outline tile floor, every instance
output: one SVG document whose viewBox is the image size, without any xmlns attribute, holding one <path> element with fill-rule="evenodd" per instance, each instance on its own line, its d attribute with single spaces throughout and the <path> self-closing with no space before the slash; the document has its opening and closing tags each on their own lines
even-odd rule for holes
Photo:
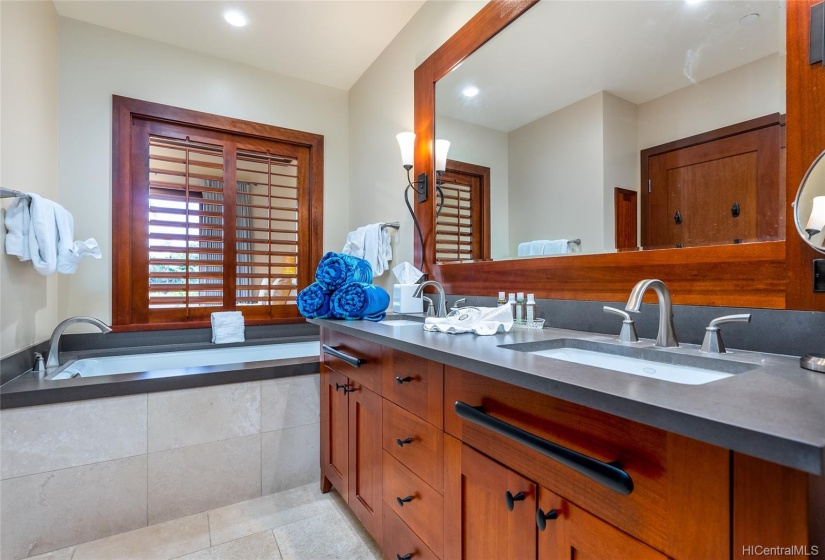
<svg viewBox="0 0 825 560">
<path fill-rule="evenodd" d="M 331 559 L 352 560 L 381 560 L 380 549 L 336 492 L 321 494 L 316 483 L 196 514 L 33 557 L 27 560 L 309 560 Z"/>
</svg>

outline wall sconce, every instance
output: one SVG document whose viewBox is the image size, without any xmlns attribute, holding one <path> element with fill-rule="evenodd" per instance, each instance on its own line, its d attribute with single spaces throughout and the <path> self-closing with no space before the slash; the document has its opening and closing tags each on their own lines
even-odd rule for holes
<svg viewBox="0 0 825 560">
<path fill-rule="evenodd" d="M 813 205 L 811 213 L 805 229 L 809 240 L 825 228 L 825 196 L 817 196 L 813 198 Z"/>
<path fill-rule="evenodd" d="M 407 170 L 408 186 L 417 192 L 419 203 L 425 202 L 429 196 L 429 190 L 428 175 L 422 172 L 418 176 L 418 178 L 414 183 L 411 179 L 410 172 L 413 167 L 414 153 L 415 133 L 411 132 L 402 132 L 396 136 L 401 153 L 403 167 Z"/>
</svg>

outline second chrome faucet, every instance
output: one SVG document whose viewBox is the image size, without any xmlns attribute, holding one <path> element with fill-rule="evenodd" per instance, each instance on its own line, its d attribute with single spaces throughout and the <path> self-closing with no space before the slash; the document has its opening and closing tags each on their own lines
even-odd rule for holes
<svg viewBox="0 0 825 560">
<path fill-rule="evenodd" d="M 649 289 L 653 289 L 657 296 L 659 307 L 659 323 L 657 337 L 655 346 L 660 347 L 678 347 L 679 345 L 673 324 L 672 309 L 672 305 L 670 293 L 667 287 L 661 280 L 655 279 L 646 279 L 637 283 L 632 290 L 628 299 L 625 309 L 630 312 L 639 313 L 645 292 Z"/>
</svg>

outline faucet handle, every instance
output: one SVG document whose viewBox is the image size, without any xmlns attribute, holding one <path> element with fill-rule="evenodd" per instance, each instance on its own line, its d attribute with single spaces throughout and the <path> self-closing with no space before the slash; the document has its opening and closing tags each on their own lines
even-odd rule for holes
<svg viewBox="0 0 825 560">
<path fill-rule="evenodd" d="M 435 315 L 435 306 L 433 301 L 430 297 L 421 295 L 422 299 L 428 304 L 427 307 L 426 315 L 430 317 L 436 316 Z"/>
<path fill-rule="evenodd" d="M 703 342 L 700 351 L 707 353 L 726 353 L 726 349 L 721 336 L 720 325 L 735 322 L 742 322 L 749 323 L 751 320 L 751 314 L 737 314 L 733 315 L 723 316 L 712 320 L 706 330 Z"/>
<path fill-rule="evenodd" d="M 456 300 L 451 307 L 451 311 L 452 310 L 458 309 L 461 305 L 462 304 L 466 305 L 466 298 L 461 298 L 457 300 Z"/>
<path fill-rule="evenodd" d="M 638 342 L 638 337 L 635 330 L 634 322 L 628 312 L 608 306 L 603 307 L 604 312 L 618 315 L 623 318 L 623 324 L 619 336 L 619 340 L 622 342 L 630 342 L 628 343 Z"/>
</svg>

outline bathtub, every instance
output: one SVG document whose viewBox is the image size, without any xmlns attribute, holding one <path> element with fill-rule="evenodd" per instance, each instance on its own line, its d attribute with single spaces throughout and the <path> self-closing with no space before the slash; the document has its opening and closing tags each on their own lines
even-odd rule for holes
<svg viewBox="0 0 825 560">
<path fill-rule="evenodd" d="M 85 358 L 70 362 L 47 379 L 57 380 L 143 372 L 151 371 L 267 361 L 282 359 L 319 356 L 320 350 L 319 341 L 276 344 L 157 353 L 137 354 L 106 357 Z"/>
</svg>

